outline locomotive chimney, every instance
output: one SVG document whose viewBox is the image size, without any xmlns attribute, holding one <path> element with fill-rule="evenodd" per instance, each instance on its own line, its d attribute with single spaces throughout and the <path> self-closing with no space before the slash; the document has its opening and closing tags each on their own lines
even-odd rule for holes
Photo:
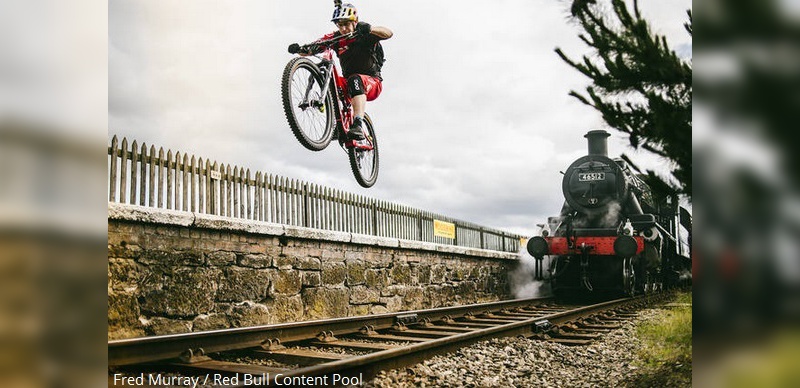
<svg viewBox="0 0 800 388">
<path fill-rule="evenodd" d="M 593 130 L 588 132 L 585 136 L 588 140 L 588 154 L 591 155 L 608 156 L 607 139 L 610 135 L 607 131 L 603 130 Z"/>
</svg>

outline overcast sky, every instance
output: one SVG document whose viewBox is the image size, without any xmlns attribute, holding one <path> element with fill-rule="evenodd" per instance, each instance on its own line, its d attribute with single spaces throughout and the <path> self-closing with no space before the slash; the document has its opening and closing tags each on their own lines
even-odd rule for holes
<svg viewBox="0 0 800 388">
<path fill-rule="evenodd" d="M 560 187 L 561 173 L 573 159 L 586 154 L 585 132 L 605 128 L 598 113 L 568 95 L 570 90 L 583 90 L 589 81 L 561 60 L 553 51 L 558 46 L 575 59 L 588 52 L 578 38 L 579 29 L 567 20 L 568 2 L 517 0 L 475 1 L 354 1 L 362 21 L 390 28 L 395 37 L 383 43 L 387 61 L 383 68 L 384 86 L 381 98 L 368 104 L 367 111 L 375 122 L 380 148 L 380 176 L 372 189 L 360 188 L 351 174 L 346 156 L 334 141 L 328 149 L 316 153 L 306 150 L 294 138 L 282 112 L 280 84 L 283 67 L 293 57 L 285 51 L 290 42 L 307 43 L 335 29 L 329 21 L 333 7 L 329 0 L 258 1 L 110 0 L 109 13 L 109 133 L 227 163 L 308 181 L 526 235 L 534 234 L 537 224 L 559 211 L 563 200 Z M 685 57 L 691 57 L 691 37 L 682 29 L 691 0 L 642 1 L 640 6 L 657 33 L 666 35 L 672 48 Z M 632 151 L 621 133 L 612 130 L 609 147 L 611 157 L 626 152 L 645 167 L 665 169 L 657 159 Z"/>
</svg>

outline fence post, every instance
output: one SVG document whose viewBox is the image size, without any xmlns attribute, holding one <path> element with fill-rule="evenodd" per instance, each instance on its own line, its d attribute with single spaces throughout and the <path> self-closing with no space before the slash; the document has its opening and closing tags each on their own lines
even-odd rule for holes
<svg viewBox="0 0 800 388">
<path fill-rule="evenodd" d="M 140 170 L 139 199 L 139 206 L 146 206 L 147 182 L 147 174 L 146 176 L 147 168 L 147 151 L 146 144 L 142 142 L 140 156 Z"/>
<path fill-rule="evenodd" d="M 453 222 L 454 226 L 454 234 L 453 243 L 455 246 L 459 246 L 458 241 L 458 234 L 460 223 L 456 222 Z"/>
<path fill-rule="evenodd" d="M 118 161 L 117 163 L 118 140 L 116 134 L 112 138 L 111 145 L 109 148 L 109 155 L 111 156 L 110 163 L 110 174 L 109 197 L 109 201 L 114 202 L 116 201 L 117 179 L 117 169 Z"/>
<path fill-rule="evenodd" d="M 310 200 L 309 196 L 308 183 L 303 182 L 302 190 L 303 206 L 302 210 L 303 212 L 303 227 L 310 227 L 310 217 L 309 213 L 310 207 Z"/>
<path fill-rule="evenodd" d="M 423 235 L 422 213 L 422 212 L 416 209 L 414 211 L 416 215 L 416 218 L 418 231 L 417 235 L 418 241 L 422 241 Z"/>
<path fill-rule="evenodd" d="M 373 197 L 373 199 L 371 199 L 371 203 L 372 225 L 372 235 L 377 236 L 378 234 L 378 225 L 377 208 L 376 201 Z"/>
</svg>

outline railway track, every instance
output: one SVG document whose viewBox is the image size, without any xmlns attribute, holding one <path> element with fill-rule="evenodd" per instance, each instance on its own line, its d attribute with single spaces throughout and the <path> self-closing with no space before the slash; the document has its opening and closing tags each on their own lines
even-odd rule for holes
<svg viewBox="0 0 800 388">
<path fill-rule="evenodd" d="M 652 302 L 660 295 L 615 300 L 587 306 L 557 304 L 550 298 L 525 299 L 386 314 L 331 319 L 112 341 L 108 341 L 109 386 L 142 385 L 163 386 L 166 381 L 177 385 L 238 386 L 338 386 L 362 383 L 381 370 L 398 368 L 484 340 L 502 336 L 525 336 L 572 345 L 583 345 L 591 342 L 603 333 L 619 327 L 619 322 L 633 317 L 632 311 Z"/>
</svg>

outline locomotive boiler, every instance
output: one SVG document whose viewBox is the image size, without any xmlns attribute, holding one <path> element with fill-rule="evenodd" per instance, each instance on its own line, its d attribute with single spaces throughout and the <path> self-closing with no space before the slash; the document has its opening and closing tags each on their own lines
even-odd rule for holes
<svg viewBox="0 0 800 388">
<path fill-rule="evenodd" d="M 550 257 L 548 271 L 552 289 L 556 295 L 596 293 L 631 295 L 664 287 L 664 283 L 676 284 L 687 259 L 678 253 L 680 241 L 677 235 L 678 225 L 675 221 L 677 198 L 657 203 L 649 186 L 633 172 L 625 160 L 608 158 L 607 145 L 608 131 L 594 130 L 584 135 L 588 140 L 588 154 L 574 161 L 563 174 L 562 190 L 565 201 L 559 215 L 548 219 L 547 224 L 543 226 L 541 235 L 529 238 L 526 249 L 537 261 L 537 277 L 543 277 L 542 261 L 545 256 Z"/>
</svg>

